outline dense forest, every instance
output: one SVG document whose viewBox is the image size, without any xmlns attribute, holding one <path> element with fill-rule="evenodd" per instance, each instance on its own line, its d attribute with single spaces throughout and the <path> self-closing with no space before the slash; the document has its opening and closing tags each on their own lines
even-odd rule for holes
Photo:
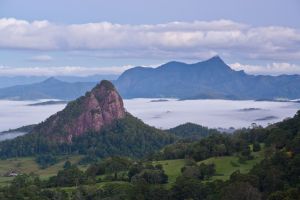
<svg viewBox="0 0 300 200">
<path fill-rule="evenodd" d="M 44 200 L 57 199 L 81 199 L 85 200 L 100 199 L 133 199 L 158 200 L 171 199 L 180 200 L 184 199 L 207 200 L 257 200 L 261 199 L 276 200 L 299 200 L 300 194 L 300 111 L 294 117 L 265 128 L 258 127 L 238 131 L 232 135 L 226 135 L 215 133 L 197 141 L 178 141 L 149 156 L 146 160 L 142 160 L 126 157 L 115 156 L 96 161 L 84 171 L 67 161 L 62 170 L 48 180 L 41 180 L 38 176 L 25 174 L 17 176 L 10 185 L 0 189 L 0 199 L 40 199 Z M 228 180 L 212 179 L 216 172 L 215 165 L 196 162 L 209 157 L 220 157 L 230 155 L 235 155 L 239 157 L 241 162 L 253 159 L 252 154 L 257 151 L 261 151 L 262 146 L 264 150 L 264 158 L 247 173 L 236 171 L 232 173 Z M 169 178 L 166 174 L 162 165 L 158 164 L 156 160 L 169 159 L 184 158 L 185 164 L 175 182 L 168 186 Z M 74 188 L 70 190 L 65 188 Z"/>
<path fill-rule="evenodd" d="M 183 124 L 167 130 L 169 132 L 173 134 L 179 138 L 187 140 L 197 140 L 208 136 L 209 135 L 216 133 L 218 133 L 219 132 L 215 129 L 210 129 L 197 124 L 191 123 L 186 123 L 184 124 Z"/>
</svg>

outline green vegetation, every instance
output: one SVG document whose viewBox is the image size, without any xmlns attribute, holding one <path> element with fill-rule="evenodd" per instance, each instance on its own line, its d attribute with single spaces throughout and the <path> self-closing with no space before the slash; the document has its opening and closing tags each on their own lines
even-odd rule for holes
<svg viewBox="0 0 300 200">
<path fill-rule="evenodd" d="M 0 160 L 0 185 L 5 185 L 9 183 L 13 180 L 13 177 L 8 177 L 9 173 L 11 172 L 15 172 L 19 174 L 27 174 L 34 173 L 40 176 L 42 180 L 43 179 L 48 179 L 48 178 L 57 174 L 57 172 L 63 168 L 65 162 L 68 160 L 73 164 L 75 164 L 79 162 L 82 157 L 83 156 L 70 156 L 68 157 L 65 156 L 58 158 L 58 162 L 55 164 L 46 168 L 41 168 L 37 162 L 36 162 L 34 157 L 13 158 L 4 160 Z M 79 167 L 83 170 L 87 167 L 83 166 Z"/>
<path fill-rule="evenodd" d="M 176 178 L 180 175 L 181 171 L 181 168 L 184 167 L 184 166 L 186 162 L 184 159 L 179 159 L 177 160 L 172 160 L 154 161 L 153 164 L 155 165 L 160 164 L 162 165 L 164 170 L 166 174 L 169 178 L 169 184 L 173 184 L 176 180 Z"/>
<path fill-rule="evenodd" d="M 192 142 L 184 141 L 180 141 L 170 145 L 166 146 L 162 151 L 158 152 L 152 156 L 152 159 L 159 160 L 180 159 L 191 158 L 196 161 L 200 161 L 211 157 L 220 156 L 229 156 L 235 153 L 240 152 L 244 152 L 241 150 L 247 149 L 247 151 L 250 151 L 248 142 L 234 135 L 234 136 L 223 134 L 213 134 L 198 141 Z M 247 159 L 249 157 L 243 156 Z"/>
<path fill-rule="evenodd" d="M 242 199 L 253 200 L 259 200 L 263 199 L 272 200 L 282 199 L 289 200 L 298 200 L 300 195 L 299 183 L 300 167 L 300 110 L 295 117 L 277 124 L 264 128 L 259 127 L 241 130 L 232 135 L 213 134 L 198 141 L 190 142 L 186 141 L 167 146 L 160 151 L 143 160 L 132 158 L 116 156 L 98 160 L 89 166 L 86 170 L 82 170 L 76 165 L 60 160 L 61 167 L 52 177 L 42 179 L 35 175 L 20 174 L 12 180 L 10 184 L 0 187 L 0 199 L 10 199 L 74 200 L 78 199 L 85 200 L 103 199 L 146 200 L 180 200 L 184 199 L 207 200 L 238 200 Z M 27 158 L 27 162 L 34 162 L 34 158 Z M 37 168 L 42 171 L 55 166 L 55 164 L 45 169 Z M 166 158 L 161 161 L 153 160 L 157 158 Z M 165 160 L 173 157 L 182 159 Z"/>
<path fill-rule="evenodd" d="M 233 156 L 215 157 L 207 159 L 203 161 L 198 162 L 200 163 L 204 163 L 208 164 L 210 163 L 214 163 L 216 167 L 216 173 L 212 178 L 212 180 L 224 180 L 224 181 L 229 179 L 231 174 L 236 171 L 240 171 L 242 173 L 247 173 L 257 164 L 263 159 L 263 151 L 262 151 L 257 154 L 255 154 L 254 159 L 245 161 L 246 162 L 239 162 L 239 158 L 237 156 Z"/>
<path fill-rule="evenodd" d="M 129 114 L 125 118 L 118 120 L 112 125 L 103 130 L 99 133 L 91 133 L 80 136 L 74 138 L 72 145 L 73 149 L 77 151 L 81 154 L 92 155 L 102 158 L 112 156 L 110 155 L 129 156 L 135 158 L 141 158 L 160 149 L 166 145 L 174 142 L 175 138 L 169 134 L 165 132 L 149 126 L 144 124 L 142 121 L 136 118 Z"/>
<path fill-rule="evenodd" d="M 10 140 L 0 143 L 0 157 L 3 158 L 37 156 L 45 154 L 60 155 L 67 155 L 80 154 L 92 156 L 99 158 L 107 157 L 113 155 L 128 156 L 138 158 L 144 157 L 149 154 L 160 149 L 166 145 L 174 142 L 175 137 L 168 133 L 147 125 L 140 120 L 127 113 L 126 117 L 116 121 L 111 125 L 98 132 L 91 132 L 77 137 L 73 137 L 72 143 L 62 143 L 54 142 L 45 137 L 41 134 L 36 134 L 32 133 Z M 37 125 L 43 127 L 48 127 L 45 125 Z"/>
<path fill-rule="evenodd" d="M 180 138 L 185 139 L 192 140 L 196 140 L 209 136 L 209 135 L 219 133 L 216 129 L 210 129 L 197 124 L 190 123 L 186 123 L 175 127 L 168 130 L 167 131 L 175 135 Z"/>
<path fill-rule="evenodd" d="M 237 156 L 228 156 L 214 157 L 200 161 L 197 163 L 199 164 L 203 163 L 208 164 L 215 164 L 216 170 L 216 172 L 214 176 L 213 175 L 211 180 L 224 180 L 224 181 L 229 179 L 231 174 L 236 171 L 238 170 L 242 173 L 247 173 L 252 169 L 254 165 L 260 162 L 264 157 L 264 151 L 262 150 L 259 152 L 252 152 L 253 156 L 255 157 L 251 160 L 246 161 L 242 163 L 239 162 L 239 157 Z M 169 182 L 167 182 L 171 185 L 175 182 L 177 177 L 181 175 L 181 169 L 186 165 L 187 161 L 188 160 L 182 159 L 178 159 L 176 160 L 169 160 L 157 161 L 153 161 L 153 164 L 161 164 L 162 166 L 169 178 Z"/>
<path fill-rule="evenodd" d="M 41 168 L 46 168 L 57 163 L 58 161 L 57 157 L 54 156 L 50 154 L 43 154 L 45 155 L 40 155 L 35 158 L 37 159 L 35 159 L 38 164 L 39 164 Z"/>
</svg>

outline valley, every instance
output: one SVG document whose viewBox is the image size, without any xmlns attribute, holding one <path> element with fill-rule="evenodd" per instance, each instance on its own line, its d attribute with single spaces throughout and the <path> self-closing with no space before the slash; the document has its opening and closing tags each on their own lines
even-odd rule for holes
<svg viewBox="0 0 300 200">
<path fill-rule="evenodd" d="M 293 116 L 300 107 L 300 103 L 288 102 L 256 101 L 222 100 L 191 100 L 179 101 L 175 99 L 170 99 L 166 101 L 153 102 L 154 99 L 124 99 L 124 105 L 127 110 L 148 124 L 156 127 L 165 129 L 174 127 L 187 122 L 191 122 L 212 128 L 222 128 L 227 129 L 231 127 L 237 128 L 248 127 L 253 123 L 260 125 L 265 126 L 271 123 L 277 122 L 289 117 Z M 31 104 L 40 104 L 43 102 L 48 102 L 48 100 L 30 101 L 16 101 L 0 100 L 1 113 L 0 116 L 0 132 L 20 127 L 26 125 L 38 123 L 55 113 L 61 110 L 65 107 L 65 104 L 58 104 L 34 106 L 27 106 Z M 257 120 L 269 116 L 275 116 L 275 119 L 265 120 Z"/>
<path fill-rule="evenodd" d="M 119 0 L 101 1 L 97 0 L 79 1 L 1 0 L 0 5 L 0 200 L 300 200 L 300 1 L 294 0 L 244 0 L 214 1 L 200 0 L 181 1 L 167 0 L 161 1 Z"/>
<path fill-rule="evenodd" d="M 129 199 L 151 198 L 168 199 L 180 199 L 218 196 L 228 192 L 228 187 L 234 186 L 231 190 L 237 189 L 243 192 L 250 190 L 255 199 L 268 196 L 270 192 L 276 191 L 265 186 L 273 175 L 266 173 L 270 168 L 275 171 L 281 169 L 283 174 L 278 180 L 271 181 L 279 185 L 282 178 L 291 190 L 283 191 L 294 196 L 297 192 L 296 188 L 298 168 L 298 135 L 300 116 L 299 110 L 293 117 L 273 124 L 261 126 L 252 124 L 249 128 L 233 130 L 232 134 L 222 133 L 216 128 L 205 127 L 191 122 L 184 123 L 170 129 L 158 129 L 145 123 L 134 115 L 139 116 L 138 107 L 145 116 L 151 114 L 153 118 L 166 123 L 160 114 L 154 114 L 156 108 L 168 109 L 163 113 L 168 115 L 174 112 L 171 107 L 192 114 L 201 111 L 206 112 L 209 104 L 214 105 L 218 102 L 222 105 L 218 108 L 212 107 L 215 114 L 225 117 L 219 109 L 225 107 L 224 113 L 228 113 L 228 109 L 243 116 L 253 116 L 252 120 L 263 122 L 276 119 L 265 112 L 265 120 L 252 114 L 276 110 L 286 114 L 289 109 L 291 115 L 297 108 L 298 104 L 294 102 L 241 101 L 240 106 L 237 101 L 219 100 L 198 100 L 199 111 L 194 100 L 179 101 L 175 99 L 162 100 L 148 99 L 133 99 L 132 109 L 130 114 L 119 93 L 111 82 L 103 80 L 83 96 L 63 106 L 64 108 L 36 125 L 22 127 L 11 131 L 27 131 L 27 134 L 6 140 L 0 142 L 0 194 L 5 196 L 26 195 L 30 190 L 30 195 L 43 198 L 48 195 L 61 196 L 67 200 L 76 198 L 78 193 L 87 199 L 91 196 L 102 198 Z M 45 107 L 58 106 L 57 104 L 47 105 L 42 103 L 37 106 L 24 105 L 28 107 Z M 285 169 L 281 168 L 282 160 L 291 167 Z M 178 106 L 183 103 L 187 103 L 194 110 L 187 110 L 185 105 Z M 258 189 L 260 182 L 265 189 L 260 191 Z M 15 188 L 19 188 L 17 194 L 11 193 Z M 231 191 L 225 198 L 230 200 Z M 140 109 L 141 105 L 146 105 L 149 107 Z M 176 121 L 176 116 L 172 116 L 172 120 Z M 293 182 L 286 182 L 292 178 Z M 10 134 L 9 131 L 1 134 Z"/>
</svg>

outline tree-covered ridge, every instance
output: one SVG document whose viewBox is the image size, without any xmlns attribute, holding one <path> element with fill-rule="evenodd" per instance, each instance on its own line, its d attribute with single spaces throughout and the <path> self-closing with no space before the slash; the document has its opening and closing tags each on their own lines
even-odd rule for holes
<svg viewBox="0 0 300 200">
<path fill-rule="evenodd" d="M 90 156 L 105 157 L 115 155 L 119 155 L 137 157 L 143 157 L 150 153 L 160 149 L 164 146 L 173 142 L 176 139 L 168 133 L 149 126 L 145 124 L 140 120 L 127 113 L 125 118 L 117 120 L 112 124 L 106 127 L 99 132 L 90 132 L 83 135 L 73 138 L 72 143 L 59 143 L 49 140 L 42 135 L 44 134 L 38 134 L 32 133 L 10 140 L 0 143 L 0 157 L 3 158 L 27 156 L 32 156 L 44 154 L 52 154 L 56 155 L 69 154 L 89 154 Z"/>
<path fill-rule="evenodd" d="M 137 157 L 142 157 L 155 151 L 160 149 L 166 145 L 174 142 L 175 138 L 171 135 L 166 132 L 157 129 L 153 127 L 149 126 L 145 124 L 140 120 L 127 113 L 126 118 L 118 120 L 116 122 L 99 133 L 91 133 L 74 138 L 73 144 L 80 153 L 92 155 L 91 154 L 101 157 L 105 157 L 115 155 L 119 155 Z"/>
<path fill-rule="evenodd" d="M 172 133 L 178 137 L 184 139 L 188 139 L 192 140 L 199 139 L 206 137 L 212 134 L 218 133 L 219 132 L 215 129 L 210 129 L 206 127 L 197 124 L 191 123 L 186 123 L 184 124 L 183 124 L 167 130 L 168 132 Z"/>
</svg>

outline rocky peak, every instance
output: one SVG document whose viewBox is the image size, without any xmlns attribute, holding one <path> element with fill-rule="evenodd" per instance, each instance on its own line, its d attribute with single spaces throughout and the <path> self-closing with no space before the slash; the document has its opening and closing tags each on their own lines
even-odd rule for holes
<svg viewBox="0 0 300 200">
<path fill-rule="evenodd" d="M 35 132 L 38 132 L 44 134 L 57 141 L 64 142 L 72 142 L 72 138 L 89 132 L 98 132 L 105 126 L 111 124 L 115 120 L 125 117 L 126 113 L 124 108 L 122 99 L 112 83 L 108 81 L 104 80 L 89 92 L 87 92 L 85 96 L 79 98 L 69 103 L 64 110 L 61 111 L 47 119 L 46 121 L 37 126 Z"/>
</svg>

